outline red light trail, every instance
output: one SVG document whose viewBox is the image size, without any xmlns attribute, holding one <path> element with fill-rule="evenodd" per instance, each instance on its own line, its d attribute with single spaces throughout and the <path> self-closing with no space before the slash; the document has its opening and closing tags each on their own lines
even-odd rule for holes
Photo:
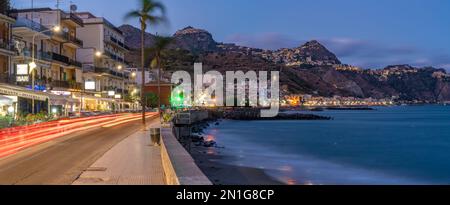
<svg viewBox="0 0 450 205">
<path fill-rule="evenodd" d="M 107 128 L 134 121 L 141 119 L 142 115 L 140 114 L 115 114 L 113 115 L 97 116 L 81 118 L 60 120 L 32 125 L 2 129 L 0 131 L 0 159 L 7 156 L 14 154 L 24 149 L 68 135 L 73 133 L 101 127 Z M 147 113 L 146 117 L 152 117 L 157 115 L 157 113 Z"/>
</svg>

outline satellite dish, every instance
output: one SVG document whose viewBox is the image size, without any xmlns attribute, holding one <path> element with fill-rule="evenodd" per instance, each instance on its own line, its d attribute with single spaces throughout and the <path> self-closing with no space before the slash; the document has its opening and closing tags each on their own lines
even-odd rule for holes
<svg viewBox="0 0 450 205">
<path fill-rule="evenodd" d="M 70 8 L 71 12 L 76 12 L 78 8 L 77 5 L 73 4 L 69 6 L 71 7 Z"/>
</svg>

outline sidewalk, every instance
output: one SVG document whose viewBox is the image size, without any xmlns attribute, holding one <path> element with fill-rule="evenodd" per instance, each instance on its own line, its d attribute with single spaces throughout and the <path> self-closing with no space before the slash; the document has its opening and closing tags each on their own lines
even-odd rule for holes
<svg viewBox="0 0 450 205">
<path fill-rule="evenodd" d="M 142 130 L 130 136 L 115 146 L 92 165 L 72 184 L 75 185 L 164 185 L 164 175 L 161 157 L 161 151 L 160 147 L 150 146 L 150 135 L 148 131 L 142 131 Z M 159 122 L 158 124 L 153 124 L 149 127 L 154 127 L 159 126 Z"/>
</svg>

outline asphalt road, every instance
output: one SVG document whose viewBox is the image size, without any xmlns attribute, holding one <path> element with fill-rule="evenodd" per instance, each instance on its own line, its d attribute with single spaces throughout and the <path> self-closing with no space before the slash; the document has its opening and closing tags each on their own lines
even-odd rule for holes
<svg viewBox="0 0 450 205">
<path fill-rule="evenodd" d="M 0 185 L 69 185 L 78 178 L 81 173 L 115 145 L 138 130 L 143 128 L 142 122 L 139 120 L 134 121 L 108 128 L 97 128 L 76 133 L 65 136 L 40 145 L 29 148 L 6 158 L 0 160 Z M 153 118 L 152 120 L 147 120 L 148 123 L 155 123 L 157 119 Z"/>
</svg>

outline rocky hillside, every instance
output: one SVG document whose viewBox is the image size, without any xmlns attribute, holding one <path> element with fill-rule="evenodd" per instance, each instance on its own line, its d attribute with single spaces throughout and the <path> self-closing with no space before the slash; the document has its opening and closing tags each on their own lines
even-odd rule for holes
<svg viewBox="0 0 450 205">
<path fill-rule="evenodd" d="M 407 65 L 396 65 L 377 70 L 367 70 L 349 65 L 345 65 L 330 51 L 317 41 L 310 41 L 296 48 L 282 49 L 275 51 L 244 47 L 232 44 L 217 43 L 209 32 L 191 27 L 187 27 L 176 32 L 173 36 L 175 40 L 170 52 L 166 52 L 165 70 L 185 70 L 192 71 L 194 62 L 203 62 L 205 71 L 212 69 L 224 72 L 230 70 L 274 70 L 281 71 L 281 84 L 283 94 L 309 94 L 317 96 L 349 96 L 365 98 L 393 98 L 401 100 L 429 102 L 450 101 L 450 76 L 444 69 L 428 68 L 417 68 Z M 140 30 L 129 26 L 123 26 L 119 28 L 126 33 L 126 44 L 132 48 L 139 48 L 140 44 L 139 35 Z M 134 51 L 126 59 L 139 64 L 139 52 Z M 147 47 L 152 44 L 153 35 L 147 33 L 146 37 Z"/>
<path fill-rule="evenodd" d="M 275 51 L 268 51 L 264 52 L 263 56 L 267 59 L 274 62 L 284 64 L 288 66 L 298 66 L 303 64 L 314 65 L 332 65 L 341 64 L 338 58 L 331 52 L 317 41 L 313 40 L 308 42 L 305 44 L 299 47 L 291 49 L 282 49 Z"/>
<path fill-rule="evenodd" d="M 178 31 L 174 35 L 175 43 L 175 47 L 190 51 L 195 54 L 198 54 L 206 52 L 211 52 L 218 51 L 217 44 L 210 33 L 206 31 L 201 29 L 197 29 L 190 26 Z"/>
</svg>

